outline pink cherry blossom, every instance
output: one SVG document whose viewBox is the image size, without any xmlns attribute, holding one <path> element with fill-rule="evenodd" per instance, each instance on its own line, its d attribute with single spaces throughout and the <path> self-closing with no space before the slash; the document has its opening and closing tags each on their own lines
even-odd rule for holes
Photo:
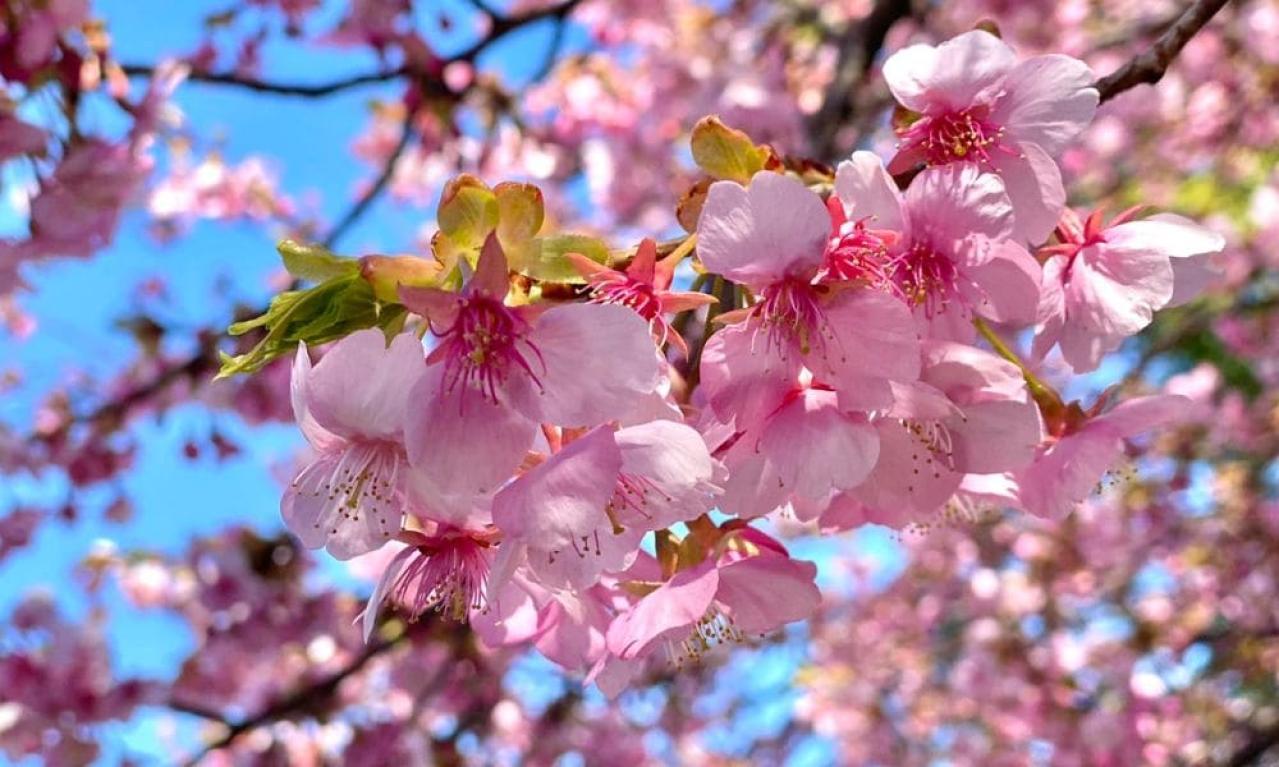
<svg viewBox="0 0 1279 767">
<path fill-rule="evenodd" d="M 808 617 L 820 604 L 820 595 L 814 582 L 816 568 L 812 563 L 793 560 L 780 543 L 757 531 L 744 527 L 728 533 L 720 543 L 720 549 L 700 565 L 680 571 L 615 619 L 606 633 L 609 652 L 624 662 L 642 658 L 660 647 L 666 648 L 673 661 L 696 660 L 717 645 L 744 641 L 748 636 L 771 631 L 787 623 Z"/>
<path fill-rule="evenodd" d="M 1004 324 L 1027 325 L 1034 320 L 1041 268 L 1023 248 L 1008 239 L 1013 235 L 1013 206 L 999 178 L 966 163 L 926 170 L 902 194 L 877 156 L 860 150 L 838 167 L 835 191 L 849 218 L 900 233 L 883 251 L 850 253 L 857 259 L 882 260 L 897 294 L 914 307 L 932 336 L 963 341 L 972 340 L 971 318 L 976 314 Z"/>
<path fill-rule="evenodd" d="M 1105 473 L 1111 470 L 1124 451 L 1124 440 L 1156 427 L 1176 422 L 1188 412 L 1190 402 L 1180 395 L 1153 395 L 1124 401 L 1104 413 L 1092 415 L 1077 412 L 1040 450 L 1033 463 L 1013 473 L 1019 487 L 1018 493 L 1022 507 L 1032 514 L 1057 519 L 1063 518 L 1092 492 Z"/>
<path fill-rule="evenodd" d="M 403 484 L 407 466 L 403 438 L 409 390 L 423 373 L 421 346 L 411 334 L 397 335 L 388 348 L 382 331 L 372 328 L 352 334 L 336 344 L 313 369 L 305 345 L 298 348 L 291 387 L 295 419 L 317 456 L 296 476 L 281 501 L 281 512 L 286 523 L 308 548 L 323 547 L 342 560 L 377 549 L 399 532 L 403 516 Z"/>
<path fill-rule="evenodd" d="M 713 460 L 701 436 L 693 428 L 666 420 L 614 430 L 602 426 L 576 439 L 498 493 L 493 502 L 493 520 L 507 537 L 508 545 L 526 548 L 529 568 L 547 585 L 584 587 L 595 583 L 603 572 L 619 572 L 632 564 L 643 533 L 697 517 L 710 511 L 719 488 L 715 483 L 723 469 Z"/>
<path fill-rule="evenodd" d="M 937 46 L 914 45 L 894 53 L 883 65 L 884 77 L 897 101 L 920 116 L 900 132 L 901 148 L 889 168 L 894 172 L 908 170 L 921 161 L 931 167 L 959 163 L 998 174 L 1004 181 L 1016 213 L 1014 236 L 1023 242 L 1038 243 L 1050 233 L 1065 202 L 1065 193 L 1055 157 L 1090 123 L 1099 101 L 1092 73 L 1085 63 L 1065 55 L 1036 56 L 1017 63 L 1013 48 L 985 31 L 976 30 L 959 35 Z"/>
<path fill-rule="evenodd" d="M 539 422 L 572 427 L 587 427 L 624 417 L 659 386 L 659 363 L 646 323 L 631 310 L 619 305 L 508 306 L 502 302 L 509 286 L 505 258 L 495 237 L 488 238 L 475 273 L 460 295 L 429 288 L 401 288 L 405 303 L 428 318 L 439 341 L 427 359 L 428 372 L 409 397 L 421 405 L 410 412 L 405 430 L 410 460 L 430 476 L 443 496 L 464 498 L 494 491 L 510 476 L 531 445 Z"/>
<path fill-rule="evenodd" d="M 1205 260 L 1224 249 L 1225 241 L 1222 235 L 1179 216 L 1164 214 L 1134 221 L 1132 210 L 1103 227 L 1099 210 L 1083 221 L 1072 211 L 1066 211 L 1057 232 L 1062 244 L 1045 247 L 1044 281 L 1035 351 L 1041 358 L 1056 344 L 1076 373 L 1094 370 L 1104 355 L 1116 349 L 1123 340 L 1149 325 L 1155 311 L 1173 302 L 1180 303 L 1195 295 L 1212 276 Z"/>
<path fill-rule="evenodd" d="M 924 346 L 924 364 L 919 383 L 908 389 L 901 389 L 894 409 L 876 421 L 880 448 L 878 461 L 868 480 L 852 493 L 876 514 L 917 521 L 941 508 L 959 488 L 965 474 L 998 474 L 1027 466 L 1034 457 L 1041 430 L 1037 409 L 1016 366 L 990 353 L 970 346 L 948 342 L 930 342 Z"/>
<path fill-rule="evenodd" d="M 385 601 L 404 606 L 412 620 L 433 609 L 454 620 L 463 621 L 472 613 L 485 608 L 488 576 L 492 558 L 493 534 L 444 527 L 430 535 L 414 531 L 403 531 L 397 539 L 406 545 L 386 566 L 366 607 L 362 618 L 365 641 L 369 640 L 376 627 L 379 608 Z"/>
<path fill-rule="evenodd" d="M 918 375 L 917 338 L 900 303 L 868 289 L 823 284 L 819 279 L 826 264 L 826 252 L 832 238 L 832 220 L 820 197 L 793 178 L 761 171 L 746 188 L 725 180 L 711 185 L 699 222 L 698 254 L 707 268 L 750 288 L 759 298 L 750 309 L 728 315 L 742 323 L 712 337 L 703 357 L 703 374 L 714 409 L 728 419 L 757 384 L 784 389 L 801 365 L 809 367 L 818 381 L 867 402 L 885 402 L 888 379 L 909 380 Z M 864 361 L 874 358 L 877 364 L 870 368 Z"/>
<path fill-rule="evenodd" d="M 673 331 L 665 315 L 690 310 L 715 302 L 715 298 L 705 293 L 670 291 L 675 265 L 664 261 L 657 261 L 656 243 L 650 238 L 641 242 L 633 259 L 624 272 L 609 268 L 579 254 L 570 252 L 569 257 L 575 267 L 589 283 L 593 302 L 624 305 L 632 309 L 648 322 L 660 347 L 669 341 L 684 355 L 688 354 L 687 345 L 679 333 Z"/>
</svg>

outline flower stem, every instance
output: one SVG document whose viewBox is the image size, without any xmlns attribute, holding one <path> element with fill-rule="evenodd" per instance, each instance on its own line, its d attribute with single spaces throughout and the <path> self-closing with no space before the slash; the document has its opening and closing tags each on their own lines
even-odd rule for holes
<svg viewBox="0 0 1279 767">
<path fill-rule="evenodd" d="M 994 331 L 981 317 L 974 317 L 974 324 L 978 331 L 999 355 L 1016 366 L 1021 372 L 1032 395 L 1041 408 L 1054 410 L 1064 406 L 1060 395 L 1050 386 L 1041 380 L 1002 339 Z"/>
</svg>

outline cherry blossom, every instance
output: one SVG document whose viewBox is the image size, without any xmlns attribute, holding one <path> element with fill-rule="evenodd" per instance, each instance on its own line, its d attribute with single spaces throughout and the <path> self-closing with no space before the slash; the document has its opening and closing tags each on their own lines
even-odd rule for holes
<svg viewBox="0 0 1279 767">
<path fill-rule="evenodd" d="M 959 163 L 999 174 L 1008 189 L 1015 212 L 1015 234 L 1019 240 L 1036 244 L 1049 235 L 1065 202 L 1064 187 L 1054 157 L 1090 123 L 1099 101 L 1092 72 L 1082 61 L 1063 55 L 1037 56 L 1018 62 L 1011 47 L 986 31 L 975 30 L 957 36 L 937 46 L 915 45 L 896 52 L 883 65 L 884 76 L 897 101 L 920 116 L 900 131 L 902 147 L 889 167 L 894 172 L 908 169 L 919 161 L 931 166 Z"/>
<path fill-rule="evenodd" d="M 297 474 L 281 503 L 281 512 L 290 529 L 309 547 L 325 547 L 335 556 L 346 559 L 376 549 L 399 532 L 403 515 L 401 496 L 407 466 L 403 440 L 409 393 L 422 371 L 420 344 L 410 335 L 399 334 L 388 347 L 381 331 L 371 329 L 352 334 L 331 349 L 313 369 L 306 347 L 300 345 L 293 368 L 292 397 L 295 417 L 317 457 Z"/>
<path fill-rule="evenodd" d="M 1066 360 L 1078 373 L 1095 369 L 1103 356 L 1117 348 L 1123 340 L 1149 325 L 1155 311 L 1171 303 L 1183 303 L 1198 293 L 1213 274 L 1203 261 L 1224 248 L 1223 236 L 1180 216 L 1165 214 L 1134 220 L 1134 210 L 1119 216 L 1107 226 L 1102 226 L 1102 213 L 1096 212 L 1083 221 L 1072 211 L 1065 212 L 1057 231 L 1061 244 L 1045 247 L 1044 285 L 1035 348 L 1040 357 L 1057 344 Z"/>
</svg>

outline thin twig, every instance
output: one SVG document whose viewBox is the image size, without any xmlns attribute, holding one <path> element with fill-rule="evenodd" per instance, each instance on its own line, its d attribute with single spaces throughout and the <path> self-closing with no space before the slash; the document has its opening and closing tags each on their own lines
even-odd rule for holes
<svg viewBox="0 0 1279 767">
<path fill-rule="evenodd" d="M 406 65 L 393 69 L 367 73 L 322 83 L 283 83 L 260 80 L 233 72 L 215 72 L 193 71 L 187 77 L 188 81 L 204 83 L 235 86 L 259 93 L 306 98 L 322 98 L 355 87 L 386 82 L 407 76 L 410 72 Z M 155 73 L 155 66 L 134 63 L 120 65 L 125 74 L 131 77 L 152 77 Z"/>
<path fill-rule="evenodd" d="M 322 244 L 327 248 L 332 248 L 369 209 L 376 200 L 388 187 L 399 161 L 403 155 L 415 134 L 413 123 L 416 116 L 415 110 L 406 107 L 405 115 L 401 128 L 401 134 L 396 145 L 388 156 L 379 175 L 368 189 L 361 195 L 347 212 L 337 222 L 323 240 Z"/>
<path fill-rule="evenodd" d="M 396 646 L 413 632 L 407 630 L 392 638 L 372 643 L 343 668 L 316 682 L 305 686 L 267 706 L 256 714 L 229 726 L 226 733 L 186 761 L 187 767 L 193 767 L 213 752 L 229 746 L 242 735 L 310 705 L 333 694 L 343 681 L 362 670 L 369 662 Z"/>
<path fill-rule="evenodd" d="M 1172 62 L 1184 47 L 1229 0 L 1197 0 L 1190 4 L 1177 20 L 1163 33 L 1149 49 L 1134 57 L 1116 71 L 1098 80 L 1096 86 L 1100 96 L 1100 102 L 1104 102 L 1140 84 L 1155 84 L 1161 79 Z"/>
</svg>

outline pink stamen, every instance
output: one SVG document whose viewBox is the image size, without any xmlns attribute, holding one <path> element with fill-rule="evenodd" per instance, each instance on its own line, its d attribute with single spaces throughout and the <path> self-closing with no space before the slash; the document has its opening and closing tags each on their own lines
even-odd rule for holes
<svg viewBox="0 0 1279 767">
<path fill-rule="evenodd" d="M 953 261 L 926 243 L 916 243 L 892 260 L 893 280 L 904 299 L 911 303 L 923 306 L 926 314 L 930 318 L 945 310 L 956 291 L 958 283 L 958 271 Z"/>
<path fill-rule="evenodd" d="M 923 117 L 899 133 L 907 149 L 920 151 L 929 165 L 943 165 L 958 161 L 972 161 L 990 165 L 993 151 L 1014 152 L 1000 145 L 1004 130 L 990 121 L 987 108 L 982 105 L 971 108 Z"/>
<path fill-rule="evenodd" d="M 889 267 L 888 248 L 894 238 L 894 233 L 867 229 L 865 219 L 855 222 L 845 222 L 839 228 L 838 234 L 829 240 L 821 281 L 861 281 L 879 289 L 891 283 L 891 271 Z"/>
<path fill-rule="evenodd" d="M 815 339 L 819 344 L 827 322 L 819 300 L 818 287 L 807 281 L 797 278 L 788 277 L 774 283 L 763 291 L 761 300 L 752 309 L 752 315 L 760 321 L 760 330 L 766 334 L 767 343 L 780 353 L 784 353 L 787 346 L 793 340 L 799 344 L 802 353 L 808 354 Z"/>
<path fill-rule="evenodd" d="M 395 600 L 407 606 L 413 618 L 417 618 L 431 608 L 455 620 L 464 621 L 471 612 L 484 609 L 489 565 L 482 551 L 487 547 L 465 533 L 455 533 L 433 538 L 429 544 L 420 545 L 398 576 L 391 592 Z"/>
<path fill-rule="evenodd" d="M 589 289 L 592 303 L 624 305 L 633 310 L 649 323 L 650 329 L 654 334 L 659 346 L 666 343 L 670 330 L 669 325 L 663 315 L 662 303 L 656 292 L 654 285 L 646 281 L 629 277 L 620 273 L 602 273 L 591 278 Z"/>
<path fill-rule="evenodd" d="M 471 296 L 462 302 L 452 326 L 437 334 L 441 339 L 441 352 L 445 360 L 445 383 L 450 390 L 459 383 L 479 389 L 492 401 L 498 402 L 498 390 L 506 381 L 512 370 L 521 370 L 540 388 L 541 382 L 530 361 L 533 357 L 545 368 L 539 350 L 527 340 L 529 326 L 516 311 L 497 300 L 486 296 Z"/>
</svg>

